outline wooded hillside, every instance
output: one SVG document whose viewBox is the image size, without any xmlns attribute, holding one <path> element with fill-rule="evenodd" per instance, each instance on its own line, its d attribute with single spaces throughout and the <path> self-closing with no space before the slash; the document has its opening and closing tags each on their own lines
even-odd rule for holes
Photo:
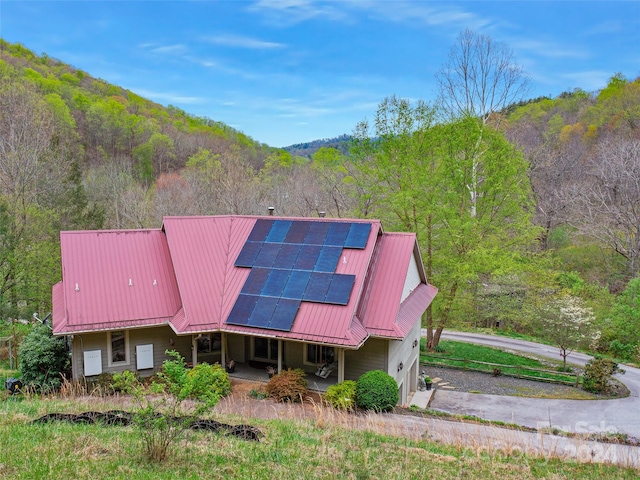
<svg viewBox="0 0 640 480">
<path fill-rule="evenodd" d="M 454 324 L 504 327 L 535 334 L 544 330 L 538 321 L 548 295 L 579 297 L 582 306 L 595 312 L 604 351 L 615 340 L 627 345 L 615 330 L 629 318 L 623 307 L 633 301 L 640 264 L 640 78 L 632 81 L 615 74 L 601 92 L 572 91 L 553 98 L 541 98 L 510 105 L 481 120 L 470 118 L 443 122 L 434 108 L 414 107 L 396 98 L 382 102 L 379 113 L 407 121 L 406 128 L 369 132 L 366 125 L 354 125 L 354 136 L 337 139 L 335 147 L 321 146 L 308 158 L 264 145 L 219 122 L 193 116 L 175 107 L 164 107 L 59 61 L 0 40 L 0 318 L 28 318 L 35 311 L 45 314 L 51 309 L 51 286 L 60 280 L 59 235 L 60 230 L 160 227 L 164 215 L 263 214 L 272 205 L 278 215 L 293 216 L 379 217 L 387 230 L 416 231 L 431 281 L 442 289 L 433 311 L 437 317 L 448 316 Z M 314 142 L 292 146 L 303 152 Z M 640 341 L 640 320 L 633 327 Z"/>
</svg>

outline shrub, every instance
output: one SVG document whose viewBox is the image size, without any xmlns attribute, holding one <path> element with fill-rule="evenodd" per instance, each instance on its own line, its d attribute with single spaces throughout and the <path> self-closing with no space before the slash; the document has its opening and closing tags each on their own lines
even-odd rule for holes
<svg viewBox="0 0 640 480">
<path fill-rule="evenodd" d="M 214 407 L 222 396 L 230 392 L 228 376 L 220 366 L 213 366 L 203 363 L 188 371 L 184 360 L 176 351 L 166 351 L 167 355 L 174 359 L 163 362 L 162 370 L 158 374 L 159 382 L 153 383 L 148 390 L 140 383 L 133 389 L 133 394 L 138 404 L 138 409 L 134 418 L 140 432 L 146 454 L 150 460 L 161 461 L 165 459 L 171 446 L 182 437 L 191 424 L 198 416 Z M 193 404 L 183 407 L 186 399 L 194 399 Z"/>
<path fill-rule="evenodd" d="M 377 412 L 391 411 L 399 401 L 398 386 L 394 378 L 381 370 L 373 370 L 361 375 L 356 384 L 356 402 L 359 407 L 368 410 L 373 410 Z"/>
<path fill-rule="evenodd" d="M 44 324 L 36 324 L 20 345 L 19 354 L 19 368 L 22 374 L 22 380 L 25 385 L 37 391 L 47 391 L 59 389 L 62 382 L 62 375 L 67 373 L 70 365 L 69 356 L 65 340 L 61 337 L 54 337 L 51 328 Z"/>
<path fill-rule="evenodd" d="M 337 409 L 350 411 L 354 409 L 356 404 L 355 397 L 356 399 L 356 382 L 352 380 L 346 380 L 346 381 L 330 386 L 327 390 L 323 397 L 331 406 Z"/>
<path fill-rule="evenodd" d="M 613 360 L 602 357 L 595 357 L 586 363 L 583 379 L 583 389 L 593 393 L 611 393 L 611 381 L 613 374 L 620 372 L 620 373 L 624 373 Z"/>
<path fill-rule="evenodd" d="M 289 369 L 273 376 L 269 381 L 266 387 L 266 390 L 269 396 L 279 402 L 301 402 L 304 397 L 308 394 L 306 375 L 303 369 Z"/>
<path fill-rule="evenodd" d="M 637 346 L 634 344 L 624 343 L 614 338 L 609 344 L 608 352 L 615 357 L 622 360 L 629 361 L 635 357 L 637 353 Z"/>
<path fill-rule="evenodd" d="M 135 373 L 129 370 L 124 371 L 119 373 L 114 373 L 112 376 L 111 388 L 116 392 L 120 392 L 126 394 L 130 394 L 134 392 L 136 388 L 140 387 L 140 382 Z"/>
<path fill-rule="evenodd" d="M 189 398 L 204 398 L 208 396 L 217 397 L 216 401 L 225 396 L 231 393 L 231 385 L 227 371 L 218 364 L 211 365 L 206 363 L 199 363 L 187 373 L 186 380 L 186 386 Z"/>
</svg>

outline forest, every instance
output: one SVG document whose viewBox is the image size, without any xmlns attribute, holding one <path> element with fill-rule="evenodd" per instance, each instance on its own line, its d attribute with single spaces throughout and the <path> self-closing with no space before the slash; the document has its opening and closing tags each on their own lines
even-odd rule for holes
<svg viewBox="0 0 640 480">
<path fill-rule="evenodd" d="M 423 321 L 429 332 L 428 346 L 436 349 L 442 328 L 493 328 L 536 337 L 562 346 L 612 354 L 623 361 L 640 360 L 640 80 L 613 73 L 607 85 L 595 93 L 576 89 L 553 98 L 525 98 L 526 76 L 519 71 L 493 64 L 501 78 L 490 86 L 494 92 L 460 91 L 460 64 L 445 64 L 438 76 L 442 94 L 435 103 L 415 102 L 392 96 L 381 100 L 374 119 L 361 121 L 348 136 L 318 142 L 311 155 L 306 153 L 311 145 L 296 145 L 288 150 L 269 147 L 220 122 L 192 115 L 173 106 L 162 106 L 58 60 L 0 39 L 0 317 L 4 322 L 46 315 L 51 309 L 51 287 L 61 279 L 59 232 L 64 230 L 158 228 L 166 215 L 264 214 L 273 206 L 277 216 L 379 218 L 386 230 L 416 232 L 429 280 L 441 291 Z M 477 47 L 488 39 L 466 31 L 452 50 L 453 55 Z M 502 46 L 493 52 L 498 60 L 508 58 L 508 51 Z M 483 79 L 465 78 L 466 86 Z"/>
</svg>

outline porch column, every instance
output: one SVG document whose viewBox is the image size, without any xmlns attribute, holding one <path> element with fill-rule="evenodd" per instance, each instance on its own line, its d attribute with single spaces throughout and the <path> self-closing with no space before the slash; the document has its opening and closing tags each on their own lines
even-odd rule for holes
<svg viewBox="0 0 640 480">
<path fill-rule="evenodd" d="M 277 364 L 278 362 L 277 368 L 279 374 L 282 370 L 282 340 L 280 339 L 277 340 L 278 344 L 278 357 Z"/>
<path fill-rule="evenodd" d="M 226 342 L 227 341 L 226 334 L 225 332 L 221 332 L 221 365 L 224 369 L 226 365 L 226 351 L 227 347 Z"/>
<path fill-rule="evenodd" d="M 344 365 L 345 351 L 342 347 L 337 349 L 338 359 L 338 383 L 340 383 L 344 382 Z"/>
<path fill-rule="evenodd" d="M 192 365 L 194 368 L 197 364 L 197 356 L 198 338 L 195 334 L 192 337 Z"/>
</svg>

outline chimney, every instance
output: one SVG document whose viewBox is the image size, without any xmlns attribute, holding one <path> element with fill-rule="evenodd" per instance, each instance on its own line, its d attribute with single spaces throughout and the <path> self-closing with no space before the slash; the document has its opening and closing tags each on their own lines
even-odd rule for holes
<svg viewBox="0 0 640 480">
<path fill-rule="evenodd" d="M 326 216 L 326 212 L 324 211 L 319 211 L 318 214 L 320 218 L 324 218 Z"/>
<path fill-rule="evenodd" d="M 275 207 L 271 206 L 268 207 L 268 212 L 269 216 L 273 216 L 274 214 Z"/>
</svg>

